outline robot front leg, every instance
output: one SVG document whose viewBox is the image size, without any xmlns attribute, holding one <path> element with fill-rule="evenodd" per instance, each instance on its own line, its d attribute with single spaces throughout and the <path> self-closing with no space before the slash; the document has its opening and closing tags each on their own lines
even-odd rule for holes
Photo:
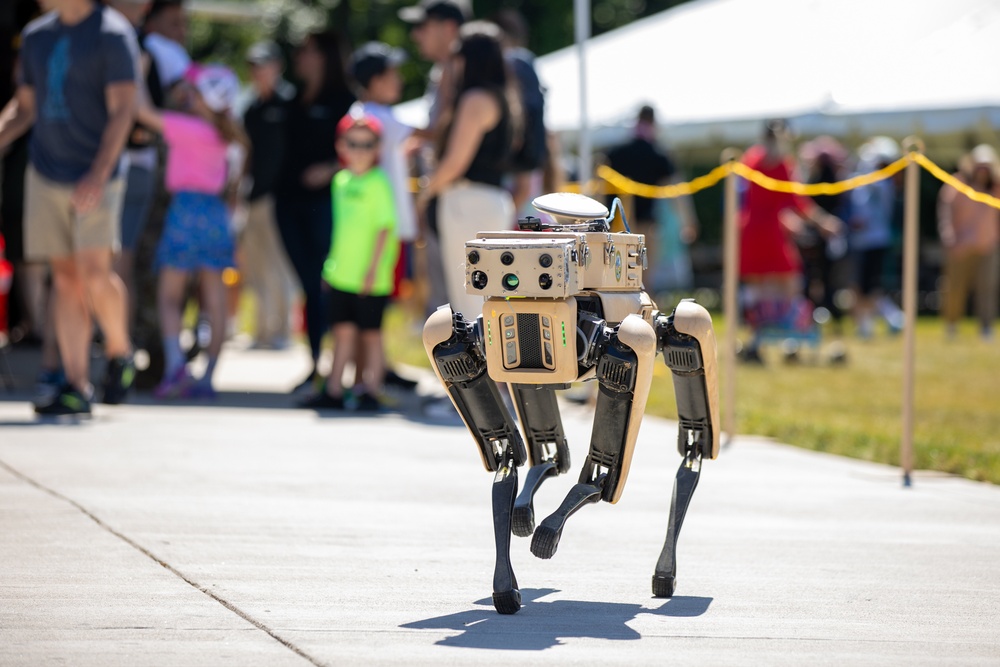
<svg viewBox="0 0 1000 667">
<path fill-rule="evenodd" d="M 510 384 L 511 392 L 527 444 L 531 464 L 522 489 L 514 504 L 512 528 L 515 535 L 522 537 L 530 536 L 534 529 L 533 498 L 541 483 L 550 477 L 566 472 L 570 466 L 570 457 L 567 440 L 564 433 L 554 386 L 543 385 Z"/>
<path fill-rule="evenodd" d="M 629 315 L 610 336 L 610 341 L 598 361 L 596 377 L 600 384 L 589 452 L 578 482 L 570 491 L 558 509 L 541 523 L 535 531 L 531 546 L 532 551 L 538 558 L 551 558 L 556 551 L 566 520 L 584 505 L 602 500 L 615 504 L 619 500 L 628 475 L 638 431 L 652 379 L 652 368 L 656 350 L 656 335 L 651 326 L 638 315 Z"/>
<path fill-rule="evenodd" d="M 656 565 L 652 583 L 653 594 L 657 597 L 672 597 L 676 587 L 676 551 L 678 536 L 700 476 L 702 458 L 717 458 L 719 450 L 718 399 L 715 339 L 710 314 L 692 301 L 682 301 L 670 317 L 660 316 L 656 318 L 657 335 L 667 365 L 672 371 L 679 420 L 678 449 L 684 459 L 676 475 L 672 496 L 666 540 Z"/>
<path fill-rule="evenodd" d="M 520 609 L 520 595 L 510 560 L 510 539 L 513 508 L 518 486 L 517 469 L 526 461 L 526 450 L 513 418 L 500 396 L 496 383 L 489 377 L 476 326 L 446 306 L 437 310 L 426 322 L 423 333 L 424 346 L 439 378 L 478 446 L 482 461 L 487 470 L 495 473 L 492 495 L 496 556 L 493 599 L 495 607 L 500 614 L 515 614 Z"/>
</svg>

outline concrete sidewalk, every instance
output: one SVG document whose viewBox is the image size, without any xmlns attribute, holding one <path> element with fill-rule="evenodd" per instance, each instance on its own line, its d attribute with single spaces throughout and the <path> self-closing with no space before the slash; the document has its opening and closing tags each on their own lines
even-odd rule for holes
<svg viewBox="0 0 1000 667">
<path fill-rule="evenodd" d="M 707 462 L 679 544 L 679 594 L 668 602 L 650 597 L 650 577 L 664 537 L 672 480 L 678 463 L 674 423 L 648 417 L 643 426 L 623 501 L 586 507 L 571 519 L 553 560 L 534 559 L 525 540 L 515 538 L 512 554 L 525 605 L 515 616 L 498 616 L 490 603 L 493 551 L 490 482 L 465 428 L 457 420 L 432 421 L 404 401 L 404 411 L 375 417 L 322 415 L 293 408 L 285 393 L 306 368 L 303 351 L 254 352 L 229 349 L 223 356 L 218 377 L 226 392 L 217 406 L 166 406 L 143 399 L 122 407 L 96 406 L 94 419 L 81 423 L 38 423 L 24 395 L 0 395 L 0 665 L 437 665 L 598 664 L 607 665 L 1000 664 L 1000 487 L 932 474 L 917 474 L 914 488 L 902 489 L 897 469 L 795 449 L 756 438 L 738 437 L 718 460 Z M 590 435 L 589 411 L 569 405 L 564 415 L 578 469 Z M 553 510 L 575 480 L 576 472 L 544 485 L 535 501 L 541 516 Z"/>
</svg>

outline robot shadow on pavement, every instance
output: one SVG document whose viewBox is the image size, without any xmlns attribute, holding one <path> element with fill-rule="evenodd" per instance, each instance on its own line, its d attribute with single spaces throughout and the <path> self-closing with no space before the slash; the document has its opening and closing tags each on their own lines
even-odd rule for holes
<svg viewBox="0 0 1000 667">
<path fill-rule="evenodd" d="M 519 221 L 520 231 L 481 233 L 466 245 L 466 292 L 484 297 L 482 312 L 467 315 L 444 306 L 431 315 L 423 329 L 423 342 L 436 373 L 477 444 L 485 469 L 495 474 L 492 495 L 496 556 L 492 599 L 498 613 L 513 614 L 521 608 L 520 592 L 510 561 L 510 536 L 532 537 L 531 552 L 544 560 L 554 556 L 567 518 L 585 505 L 603 500 L 615 504 L 623 492 L 652 379 L 656 353 L 661 352 L 672 373 L 679 418 L 678 448 L 683 460 L 675 479 L 665 543 L 653 573 L 652 589 L 655 597 L 672 597 L 676 584 L 676 544 L 683 520 L 699 478 L 703 458 L 716 458 L 719 451 L 718 404 L 715 337 L 709 312 L 692 301 L 682 301 L 670 316 L 659 312 L 643 289 L 642 274 L 647 259 L 643 235 L 629 233 L 623 214 L 624 234 L 609 231 L 621 203 L 616 199 L 611 211 L 598 201 L 578 194 L 555 193 L 536 198 L 534 206 L 553 220 L 547 224 L 532 216 Z M 570 457 L 555 392 L 587 379 L 599 382 L 590 448 L 578 480 L 557 510 L 535 526 L 534 494 L 545 480 L 571 470 Z M 499 393 L 498 382 L 507 382 L 523 435 Z M 531 461 L 520 495 L 517 468 Z"/>
</svg>

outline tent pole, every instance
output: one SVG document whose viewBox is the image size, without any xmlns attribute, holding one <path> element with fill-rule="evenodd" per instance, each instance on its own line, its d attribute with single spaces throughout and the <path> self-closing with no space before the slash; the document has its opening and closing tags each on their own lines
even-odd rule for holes
<svg viewBox="0 0 1000 667">
<path fill-rule="evenodd" d="M 726 176 L 724 184 L 724 223 L 723 304 L 726 327 L 722 356 L 724 378 L 722 401 L 722 425 L 727 445 L 734 440 L 736 432 L 736 352 L 739 317 L 737 302 L 739 267 L 739 230 L 737 218 L 737 175 L 731 172 Z M 721 163 L 739 160 L 742 152 L 734 148 L 727 148 L 721 153 Z"/>
<path fill-rule="evenodd" d="M 581 193 L 590 194 L 592 174 L 592 148 L 589 124 L 587 100 L 588 96 L 587 90 L 586 43 L 590 36 L 590 29 L 591 11 L 590 0 L 574 0 L 574 17 L 576 48 L 579 66 L 579 104 L 580 122 L 578 140 L 578 179 Z"/>
<path fill-rule="evenodd" d="M 903 472 L 903 486 L 911 487 L 914 462 L 913 443 L 913 431 L 915 380 L 915 356 L 917 296 L 917 274 L 919 233 L 919 165 L 912 161 L 906 166 L 905 175 L 904 209 L 903 285 L 904 337 L 902 431 L 900 461 Z M 924 152 L 924 144 L 918 137 L 906 137 L 903 143 L 904 151 Z"/>
</svg>

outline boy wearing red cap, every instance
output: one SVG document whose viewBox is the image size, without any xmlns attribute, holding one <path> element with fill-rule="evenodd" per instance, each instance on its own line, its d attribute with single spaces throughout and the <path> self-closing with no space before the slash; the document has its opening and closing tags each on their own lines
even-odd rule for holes
<svg viewBox="0 0 1000 667">
<path fill-rule="evenodd" d="M 302 404 L 307 408 L 344 409 L 343 376 L 347 363 L 355 359 L 355 350 L 360 339 L 364 360 L 365 377 L 355 393 L 357 410 L 374 411 L 379 409 L 378 395 L 383 383 L 385 371 L 382 355 L 381 320 L 394 286 L 394 270 L 398 255 L 397 222 L 393 191 L 386 173 L 377 164 L 382 127 L 375 117 L 356 110 L 343 118 L 337 125 L 337 153 L 344 167 L 334 177 L 332 184 L 334 215 L 336 220 L 330 252 L 324 265 L 323 278 L 331 287 L 330 308 L 334 348 L 333 367 L 322 392 Z"/>
</svg>

